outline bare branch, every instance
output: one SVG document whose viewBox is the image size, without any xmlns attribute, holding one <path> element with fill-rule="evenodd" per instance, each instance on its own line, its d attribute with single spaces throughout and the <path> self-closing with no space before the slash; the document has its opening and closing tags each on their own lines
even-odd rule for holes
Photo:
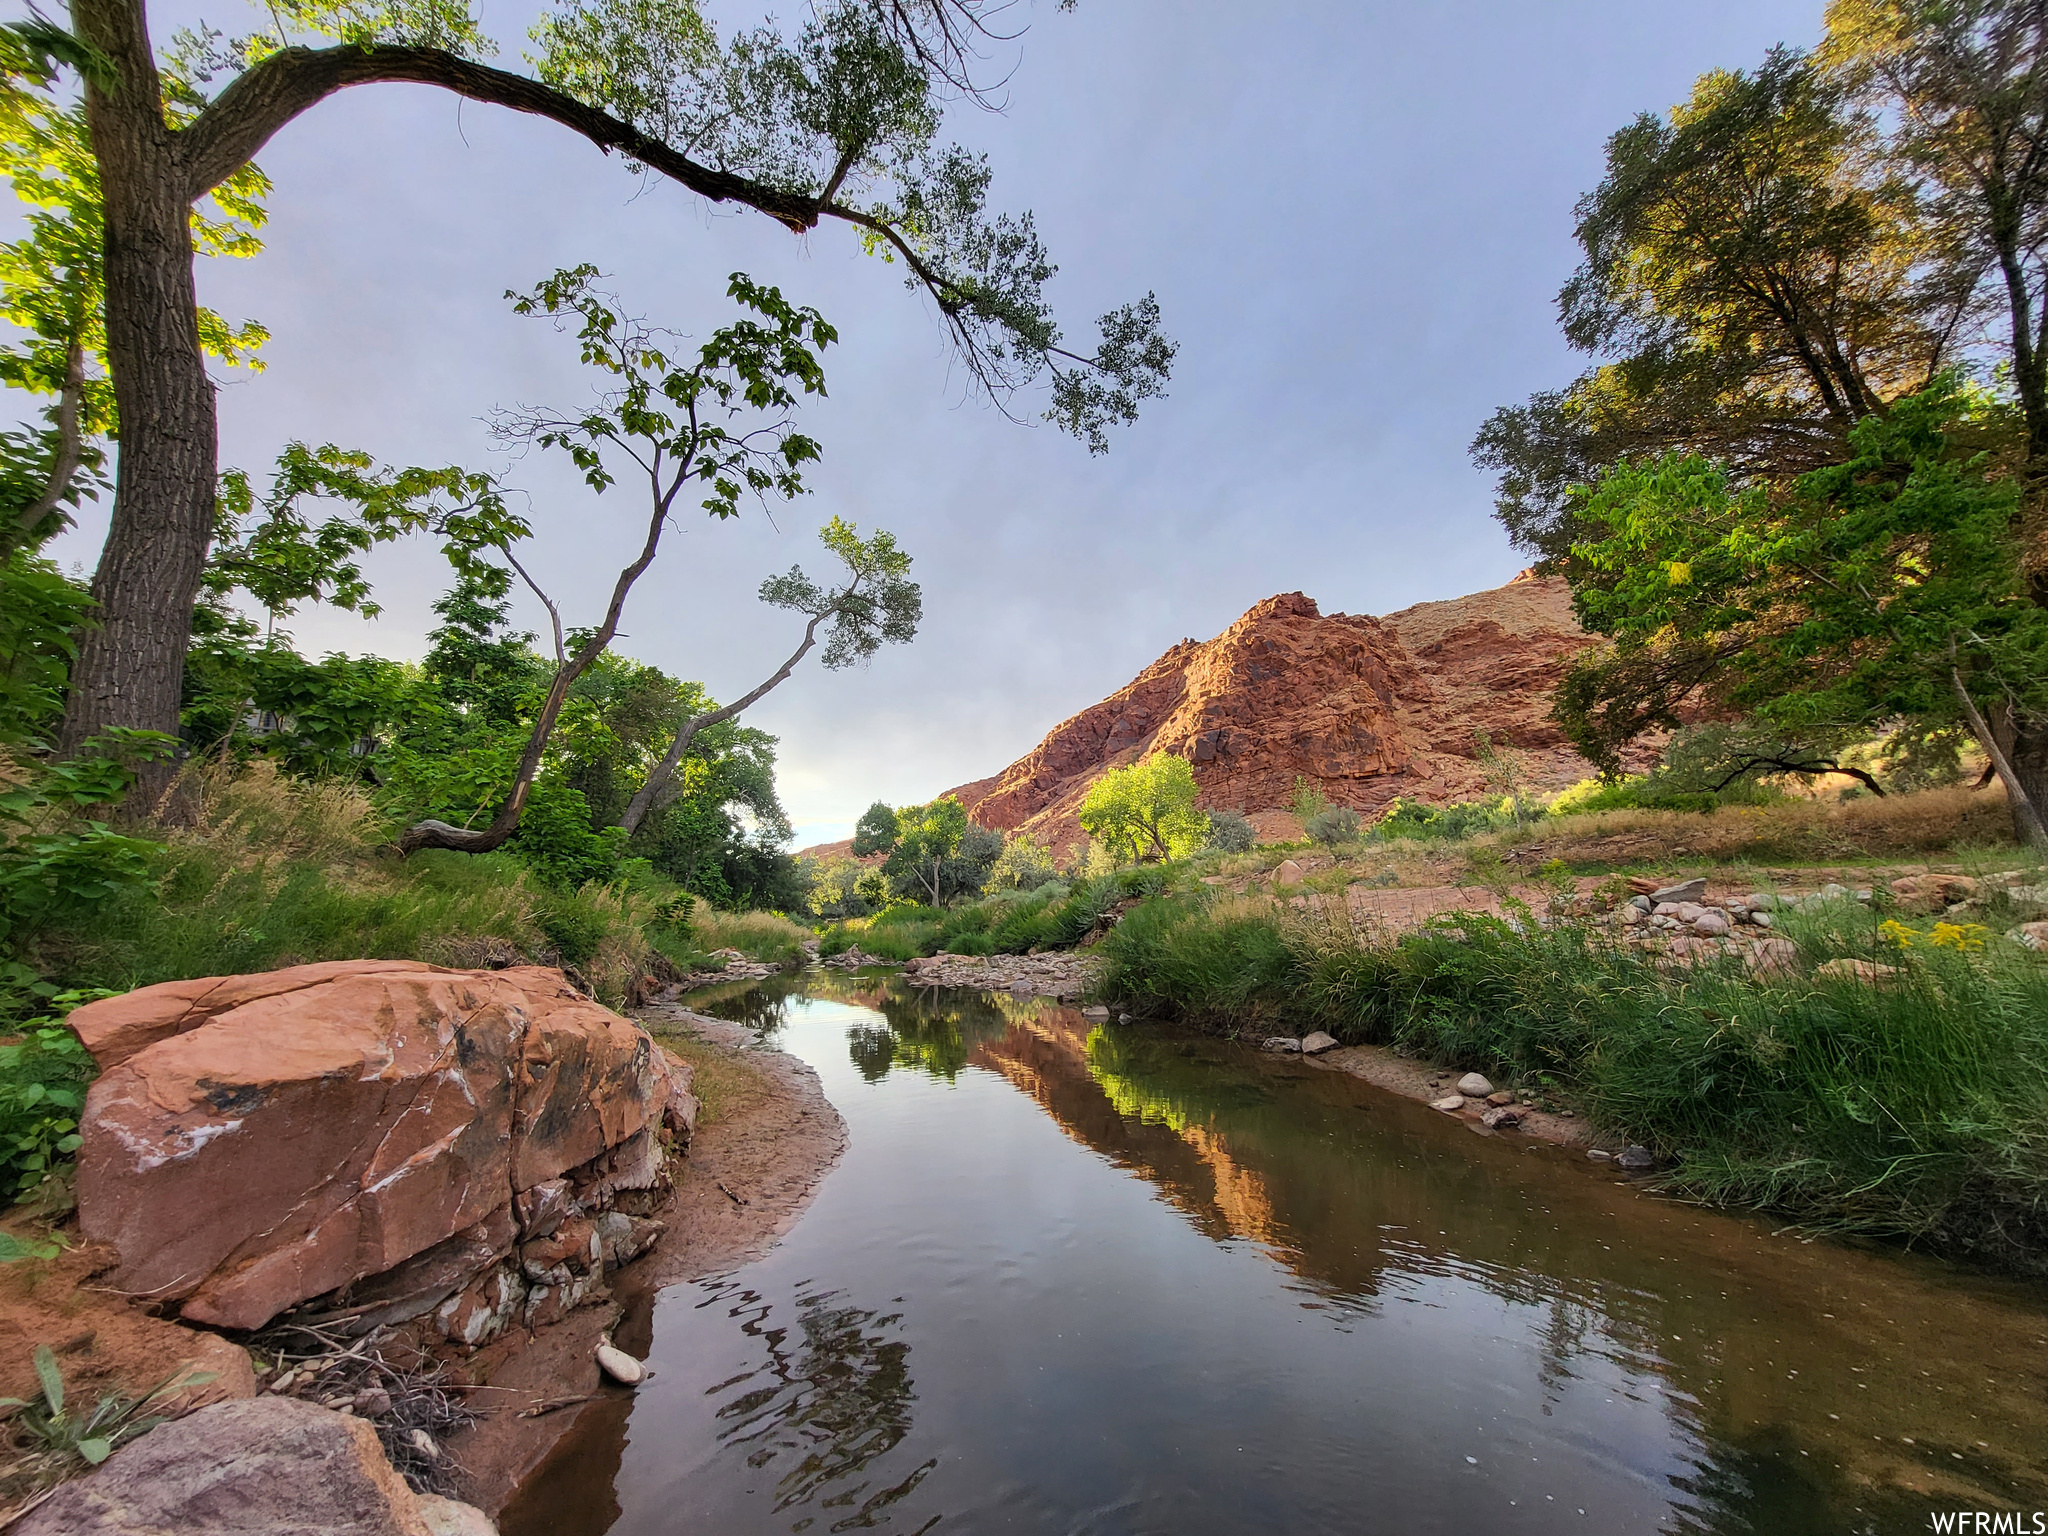
<svg viewBox="0 0 2048 1536">
<path fill-rule="evenodd" d="M 791 676 L 795 668 L 815 645 L 816 630 L 830 612 L 812 615 L 799 646 L 775 673 L 744 696 L 718 709 L 693 717 L 682 726 L 661 761 L 650 772 L 628 806 L 620 823 L 629 835 L 636 830 L 673 774 L 694 737 L 703 730 L 735 717 Z"/>
<path fill-rule="evenodd" d="M 557 606 L 518 560 L 508 545 L 501 549 L 513 569 L 542 603 L 550 615 L 554 650 L 558 667 L 566 666 L 567 662 L 563 627 Z"/>
<path fill-rule="evenodd" d="M 84 382 L 84 350 L 81 342 L 74 337 L 67 349 L 66 377 L 59 397 L 57 413 L 58 442 L 49 477 L 43 494 L 20 514 L 16 531 L 19 536 L 29 534 L 51 513 L 58 510 L 82 461 L 83 451 L 79 420 Z"/>
</svg>

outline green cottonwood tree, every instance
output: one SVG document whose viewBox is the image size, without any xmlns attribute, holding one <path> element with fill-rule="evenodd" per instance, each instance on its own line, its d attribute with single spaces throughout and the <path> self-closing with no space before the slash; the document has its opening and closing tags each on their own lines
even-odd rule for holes
<svg viewBox="0 0 2048 1536">
<path fill-rule="evenodd" d="M 513 295 L 516 310 L 574 324 L 584 362 L 616 382 L 612 391 L 580 416 L 528 409 L 500 419 L 501 436 L 567 452 L 594 493 L 602 495 L 621 473 L 644 485 L 648 498 L 645 534 L 636 557 L 620 571 L 600 624 L 567 636 L 557 606 L 520 563 L 508 536 L 495 545 L 543 603 L 550 615 L 556 672 L 533 724 L 509 793 L 485 828 L 457 827 L 432 817 L 413 824 L 397 840 L 403 853 L 433 847 L 480 853 L 504 844 L 516 827 L 569 691 L 614 639 L 633 585 L 653 563 L 677 499 L 693 484 L 706 493 L 700 505 L 716 519 L 735 517 L 741 494 L 793 496 L 803 492 L 802 467 L 820 454 L 816 442 L 793 429 L 789 416 L 800 391 L 820 394 L 824 375 L 816 352 L 837 336 L 814 310 L 789 304 L 779 291 L 734 274 L 728 294 L 753 315 L 721 328 L 690 357 L 671 357 L 669 337 L 641 321 L 621 317 L 613 300 L 595 288 L 595 269 L 585 266 L 557 272 L 526 296 Z"/>
<path fill-rule="evenodd" d="M 230 40 L 208 32 L 179 40 L 189 99 L 167 89 L 143 0 L 72 0 L 70 34 L 44 28 L 44 51 L 79 69 L 103 213 L 106 356 L 122 432 L 111 527 L 93 582 L 101 622 L 82 636 L 63 733 L 71 745 L 110 725 L 173 730 L 190 617 L 213 524 L 218 433 L 193 274 L 192 206 L 230 187 L 278 130 L 342 90 L 384 82 L 423 85 L 544 119 L 708 199 L 753 208 L 801 234 L 833 219 L 902 267 L 936 305 L 973 377 L 999 396 L 1051 375 L 1050 417 L 1100 449 L 1107 429 L 1161 390 L 1172 357 L 1151 296 L 1105 315 L 1099 342 L 1086 354 L 1068 350 L 1043 294 L 1054 269 L 1029 219 L 989 213 L 987 164 L 939 138 L 944 96 L 975 88 L 970 68 L 997 0 L 830 0 L 791 36 L 763 27 L 720 40 L 691 0 L 561 0 L 533 32 L 532 74 L 482 63 L 494 50 L 463 0 L 278 0 L 263 31 Z"/>
<path fill-rule="evenodd" d="M 1951 358 L 1968 283 L 1929 280 L 1930 234 L 1921 226 L 1911 178 L 1884 156 L 1877 124 L 1837 78 L 1797 52 L 1779 49 L 1755 72 L 1711 71 L 1667 118 L 1646 114 L 1611 136 L 1605 178 L 1578 206 L 1577 235 L 1585 257 L 1557 300 L 1565 336 L 1576 349 L 1606 360 L 1568 388 L 1495 413 L 1472 444 L 1475 460 L 1498 473 L 1497 515 L 1518 543 L 1545 557 L 1563 557 L 1574 538 L 1571 489 L 1624 459 L 1670 451 L 1697 452 L 1751 476 L 1800 473 L 1844 458 L 1850 429 L 1892 399 L 1924 387 Z"/>
<path fill-rule="evenodd" d="M 1944 427 L 1968 409 L 1968 398 L 1947 379 L 1853 429 L 1850 461 L 1804 475 L 1783 492 L 1741 484 L 1726 468 L 1696 456 L 1675 455 L 1615 470 L 1585 495 L 1579 516 L 1588 533 L 1571 553 L 1587 574 L 1574 596 L 1582 621 L 1616 645 L 1580 660 L 1559 690 L 1558 717 L 1588 757 L 1612 766 L 1616 747 L 1647 729 L 1676 726 L 1686 705 L 1702 702 L 1752 716 L 1795 744 L 1870 732 L 1900 717 L 1934 727 L 1962 724 L 1978 739 L 2006 788 L 2019 837 L 2048 849 L 2039 785 L 2018 771 L 1986 714 L 2001 707 L 2030 720 L 2048 715 L 2048 611 L 2030 599 L 2011 523 L 2021 488 L 1950 446 Z"/>
<path fill-rule="evenodd" d="M 0 29 L 0 169 L 26 210 L 22 236 L 0 245 L 0 314 L 18 333 L 0 347 L 0 383 L 32 395 L 54 397 L 43 432 L 0 432 L 0 553 L 47 538 L 67 522 L 79 503 L 104 489 L 102 440 L 117 435 L 116 401 L 108 374 L 103 251 L 106 237 L 98 166 L 92 151 L 84 103 L 56 91 L 55 62 L 92 63 L 65 33 L 39 20 Z M 260 251 L 267 178 L 247 164 L 188 212 L 190 246 L 201 255 L 250 256 Z M 254 321 L 235 326 L 202 306 L 193 317 L 199 348 L 213 359 L 260 370 L 265 329 Z M 175 119 L 190 114 L 189 78 L 174 65 L 165 78 L 166 111 Z"/>
<path fill-rule="evenodd" d="M 915 894 L 935 905 L 943 905 L 957 897 L 979 892 L 1001 850 L 1001 836 L 971 823 L 965 809 L 955 797 L 946 796 L 924 805 L 906 807 L 896 812 L 896 832 L 883 871 L 900 894 Z"/>
<path fill-rule="evenodd" d="M 1120 859 L 1153 861 L 1185 856 L 1198 850 L 1208 835 L 1208 817 L 1197 808 L 1198 789 L 1187 759 L 1161 753 L 1141 763 L 1107 771 L 1091 785 L 1078 814 L 1082 827 Z"/>
<path fill-rule="evenodd" d="M 898 835 L 896 811 L 878 799 L 864 811 L 856 823 L 851 843 L 851 852 L 857 857 L 866 857 L 876 854 L 887 854 L 895 847 Z"/>
</svg>

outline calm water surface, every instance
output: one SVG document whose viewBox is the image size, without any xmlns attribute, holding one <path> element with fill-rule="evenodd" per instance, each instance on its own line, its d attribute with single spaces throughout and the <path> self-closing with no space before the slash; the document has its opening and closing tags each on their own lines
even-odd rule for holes
<svg viewBox="0 0 2048 1536">
<path fill-rule="evenodd" d="M 1336 1073 L 1150 1027 L 1091 1026 L 1070 1009 L 978 993 L 911 993 L 896 979 L 809 974 L 698 1001 L 810 1062 L 850 1129 L 849 1151 L 774 1253 L 726 1277 L 667 1291 L 622 1331 L 659 1372 L 636 1396 L 594 1409 L 505 1515 L 505 1536 L 743 1536 L 752 1532 L 1343 1533 L 1884 1533 L 1928 1530 L 1931 1510 L 2048 1511 L 2048 1297 L 1911 1259 L 1774 1236 L 1772 1227 L 1662 1202 L 1564 1151 L 1478 1133 Z"/>
</svg>

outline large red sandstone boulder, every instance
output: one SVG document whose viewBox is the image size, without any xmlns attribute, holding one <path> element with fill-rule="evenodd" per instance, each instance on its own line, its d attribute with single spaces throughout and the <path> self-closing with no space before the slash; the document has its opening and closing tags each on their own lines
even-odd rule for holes
<svg viewBox="0 0 2048 1536">
<path fill-rule="evenodd" d="M 453 971 L 411 962 L 362 961 L 151 987 L 77 1010 L 69 1021 L 103 1067 L 82 1115 L 78 1186 L 81 1229 L 120 1252 L 112 1285 L 158 1302 L 178 1302 L 186 1319 L 238 1329 L 256 1329 L 288 1307 L 404 1266 L 407 1260 L 448 1294 L 517 1239 L 516 1197 L 580 1170 L 605 1181 L 598 1194 L 645 1185 L 659 1175 L 663 1124 L 685 1132 L 695 1103 L 645 1030 L 576 993 L 556 970 Z"/>
</svg>

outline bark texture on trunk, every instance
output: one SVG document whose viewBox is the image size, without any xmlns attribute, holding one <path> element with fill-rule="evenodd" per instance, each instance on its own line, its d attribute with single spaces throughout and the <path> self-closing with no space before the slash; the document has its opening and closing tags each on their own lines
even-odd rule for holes
<svg viewBox="0 0 2048 1536">
<path fill-rule="evenodd" d="M 188 203 L 162 101 L 142 8 L 131 0 L 75 0 L 73 14 L 78 33 L 113 61 L 119 88 L 110 93 L 86 84 L 88 119 L 105 202 L 106 345 L 121 428 L 111 529 L 92 587 L 99 617 L 81 636 L 60 743 L 67 752 L 110 725 L 176 733 L 191 611 L 212 534 L 216 470 L 215 400 L 199 340 Z M 166 785 L 175 765 L 159 764 L 145 773 L 144 806 Z"/>
<path fill-rule="evenodd" d="M 2040 812 L 2048 803 L 2048 723 L 2032 726 L 2022 725 L 2014 734 L 2009 756 L 2011 770 L 2028 805 L 2012 807 L 2016 840 L 2048 850 L 2048 828 L 2043 827 Z"/>
</svg>

